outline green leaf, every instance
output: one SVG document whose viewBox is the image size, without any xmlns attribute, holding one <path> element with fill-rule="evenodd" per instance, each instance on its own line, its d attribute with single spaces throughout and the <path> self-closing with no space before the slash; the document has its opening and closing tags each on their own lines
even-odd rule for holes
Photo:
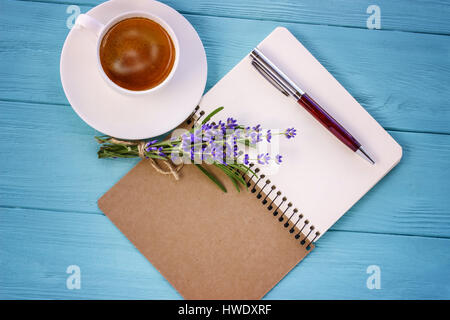
<svg viewBox="0 0 450 320">
<path fill-rule="evenodd" d="M 224 185 L 213 175 L 207 170 L 205 168 L 198 164 L 193 164 L 202 172 L 218 186 L 222 191 L 226 193 L 227 191 Z"/>
<path fill-rule="evenodd" d="M 242 174 L 250 175 L 251 174 L 256 175 L 254 176 L 258 177 L 255 171 L 253 171 L 250 167 L 245 165 L 245 164 L 238 163 L 236 164 L 230 164 L 230 166 L 234 168 L 239 170 Z"/>
<path fill-rule="evenodd" d="M 172 142 L 169 140 L 165 140 L 163 141 L 162 141 L 152 144 L 152 147 L 160 146 L 167 147 L 172 147 Z"/>
<path fill-rule="evenodd" d="M 235 177 L 233 173 L 224 166 L 220 164 L 215 163 L 214 165 L 221 169 L 230 179 L 237 190 L 239 193 L 240 191 L 239 184 L 240 180 L 239 182 Z"/>
<path fill-rule="evenodd" d="M 222 165 L 220 166 L 224 169 L 222 170 L 227 170 L 232 176 L 235 179 L 243 185 L 247 185 L 246 184 L 244 180 L 241 175 L 237 172 L 232 170 L 226 166 Z M 227 165 L 230 167 L 232 167 L 232 164 Z"/>
<path fill-rule="evenodd" d="M 95 136 L 95 140 L 96 139 L 98 143 L 102 143 L 106 142 L 106 140 L 99 136 Z"/>
<path fill-rule="evenodd" d="M 230 179 L 238 192 L 240 192 L 240 188 L 238 182 L 232 177 L 230 177 Z"/>
<path fill-rule="evenodd" d="M 204 119 L 202 122 L 202 124 L 204 124 L 209 121 L 212 117 L 222 110 L 224 109 L 224 107 L 220 107 L 218 108 L 213 111 L 206 117 Z"/>
<path fill-rule="evenodd" d="M 240 191 L 239 187 L 239 183 L 243 185 L 247 190 L 248 188 L 247 184 L 242 176 L 239 172 L 240 171 L 235 171 L 229 168 L 235 167 L 234 168 L 238 166 L 238 164 L 228 164 L 228 166 L 218 163 L 214 163 L 214 165 L 221 169 L 232 181 L 238 191 Z"/>
</svg>

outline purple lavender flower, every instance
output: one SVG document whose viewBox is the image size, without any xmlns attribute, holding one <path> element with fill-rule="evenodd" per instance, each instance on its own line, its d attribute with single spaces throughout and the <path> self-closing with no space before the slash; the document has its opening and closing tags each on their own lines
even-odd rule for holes
<svg viewBox="0 0 450 320">
<path fill-rule="evenodd" d="M 242 130 L 240 129 L 238 129 L 234 131 L 232 135 L 233 140 L 234 139 L 238 139 L 241 138 Z"/>
<path fill-rule="evenodd" d="M 222 140 L 225 133 L 222 128 L 218 128 L 220 129 L 211 129 L 209 132 L 210 141 L 217 141 Z M 226 129 L 224 130 L 226 131 Z"/>
<path fill-rule="evenodd" d="M 261 141 L 262 141 L 262 134 L 256 131 L 250 134 L 251 142 L 253 144 L 255 144 Z"/>
<path fill-rule="evenodd" d="M 214 148 L 218 148 L 221 146 L 213 140 L 209 142 L 209 146 L 212 148 L 210 149 Z"/>
<path fill-rule="evenodd" d="M 234 119 L 230 117 L 230 118 L 227 119 L 226 128 L 230 129 L 234 129 L 238 126 L 237 124 L 237 120 Z"/>
<path fill-rule="evenodd" d="M 181 138 L 181 143 L 186 143 L 184 144 L 190 143 L 190 138 L 188 133 L 186 133 L 182 135 Z"/>
<path fill-rule="evenodd" d="M 234 148 L 227 142 L 225 142 L 222 149 L 223 149 L 223 156 L 226 158 L 230 157 L 232 153 L 234 150 Z"/>
<path fill-rule="evenodd" d="M 147 152 L 155 151 L 159 148 L 155 147 L 148 147 L 144 150 Z"/>
<path fill-rule="evenodd" d="M 290 128 L 286 129 L 285 133 L 284 133 L 287 138 L 290 139 L 295 137 L 296 135 L 296 129 L 294 128 Z"/>
<path fill-rule="evenodd" d="M 206 145 L 202 147 L 202 152 L 201 157 L 202 161 L 205 160 L 209 161 L 212 158 L 211 153 L 212 149 L 210 145 Z"/>
<path fill-rule="evenodd" d="M 182 139 L 181 148 L 185 153 L 190 152 L 191 148 L 191 142 L 186 139 L 184 139 L 183 141 Z"/>
<path fill-rule="evenodd" d="M 147 142 L 148 143 L 144 146 L 147 147 L 148 147 L 156 143 L 157 141 L 158 140 L 154 140 Z"/>
<path fill-rule="evenodd" d="M 282 155 L 278 154 L 275 156 L 275 160 L 277 164 L 281 164 L 282 160 Z"/>
<path fill-rule="evenodd" d="M 207 131 L 211 129 L 212 127 L 212 125 L 210 123 L 206 123 L 202 125 L 201 128 L 203 131 Z"/>
<path fill-rule="evenodd" d="M 154 144 L 158 141 L 157 140 L 153 140 L 148 142 L 147 142 L 145 146 L 145 151 L 148 152 L 157 150 L 157 148 L 156 147 L 152 147 L 150 146 Z"/>
<path fill-rule="evenodd" d="M 233 147 L 233 153 L 234 157 L 236 157 L 240 154 L 238 152 L 238 148 L 237 144 L 234 144 Z"/>
<path fill-rule="evenodd" d="M 216 130 L 212 128 L 208 128 L 204 130 L 203 139 L 203 141 L 207 142 L 211 142 L 214 141 L 216 133 Z"/>
<path fill-rule="evenodd" d="M 214 148 L 211 150 L 211 154 L 214 161 L 219 161 L 217 162 L 223 163 L 224 161 L 223 157 L 224 158 L 222 150 L 222 149 L 221 145 L 219 148 Z"/>
<path fill-rule="evenodd" d="M 218 148 L 213 148 L 211 152 L 211 154 L 213 158 L 213 160 L 221 163 L 222 164 L 227 165 L 226 162 L 226 157 L 224 153 L 223 147 L 221 146 Z"/>
<path fill-rule="evenodd" d="M 203 130 L 199 128 L 200 129 L 196 129 L 193 134 L 195 142 L 196 141 L 200 141 L 202 140 Z"/>
<path fill-rule="evenodd" d="M 246 127 L 245 130 L 245 138 L 248 138 L 250 136 L 251 132 L 251 128 L 250 127 Z"/>
<path fill-rule="evenodd" d="M 217 125 L 216 125 L 212 128 L 217 129 L 219 129 L 222 133 L 224 135 L 226 134 L 227 126 L 228 125 L 220 120 Z"/>
<path fill-rule="evenodd" d="M 268 130 L 266 135 L 266 139 L 268 143 L 269 142 L 270 144 L 272 136 L 271 130 Z"/>
<path fill-rule="evenodd" d="M 205 159 L 215 161 L 226 165 L 229 160 L 234 160 L 243 155 L 243 162 L 246 166 L 250 164 L 250 155 L 238 150 L 238 141 L 243 138 L 250 140 L 250 144 L 256 144 L 264 140 L 270 143 L 273 136 L 271 130 L 263 131 L 260 124 L 253 127 L 238 128 L 239 126 L 237 120 L 233 118 L 227 118 L 226 122 L 222 121 L 203 124 L 191 132 L 185 134 L 178 138 L 179 150 L 192 160 L 200 158 L 204 161 Z M 282 161 L 282 156 L 278 155 L 271 157 L 268 152 L 257 155 L 257 163 L 262 165 L 269 164 L 272 159 L 279 165 Z M 284 135 L 289 139 L 296 136 L 296 128 L 289 128 L 285 130 Z M 151 144 L 156 142 L 156 140 L 148 144 L 148 148 L 162 156 L 165 156 L 161 148 L 152 147 Z"/>
<path fill-rule="evenodd" d="M 197 143 L 202 141 L 202 138 L 193 133 L 187 133 L 182 135 L 181 145 L 181 149 L 186 153 L 189 153 L 193 147 L 193 144 Z"/>
<path fill-rule="evenodd" d="M 176 143 L 179 139 L 179 137 L 175 136 L 173 137 L 172 138 L 171 136 L 170 141 L 172 145 L 176 144 Z"/>
<path fill-rule="evenodd" d="M 267 152 L 264 156 L 265 164 L 268 164 L 271 158 L 269 154 Z"/>
<path fill-rule="evenodd" d="M 265 165 L 264 158 L 264 153 L 257 155 L 257 161 L 258 163 L 263 165 L 264 163 Z"/>
<path fill-rule="evenodd" d="M 162 152 L 163 148 L 164 147 L 159 147 L 158 150 L 158 155 L 162 157 L 165 157 L 166 155 L 166 154 Z"/>
<path fill-rule="evenodd" d="M 244 156 L 244 160 L 243 161 L 245 165 L 249 165 L 249 154 L 245 154 Z"/>
<path fill-rule="evenodd" d="M 196 130 L 196 131 L 190 134 L 191 143 L 195 143 L 203 141 L 202 140 L 202 131 L 200 130 Z"/>
</svg>

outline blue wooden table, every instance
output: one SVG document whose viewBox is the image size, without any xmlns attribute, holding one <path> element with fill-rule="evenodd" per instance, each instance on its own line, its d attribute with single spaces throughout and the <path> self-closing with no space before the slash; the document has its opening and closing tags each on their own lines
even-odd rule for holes
<svg viewBox="0 0 450 320">
<path fill-rule="evenodd" d="M 265 297 L 271 299 L 371 299 L 450 298 L 450 106 L 448 97 L 450 82 L 450 5 L 448 1 L 388 0 L 369 1 L 301 0 L 164 0 L 187 18 L 197 30 L 206 48 L 209 68 L 207 90 L 215 83 L 253 47 L 278 25 L 287 26 L 317 58 L 403 147 L 404 155 L 400 164 L 341 219 L 318 243 L 318 248 L 300 264 Z M 0 0 L 0 298 L 53 299 L 105 298 L 160 299 L 177 299 L 182 298 L 97 208 L 96 200 L 135 164 L 134 160 L 98 160 L 96 154 L 98 146 L 92 137 L 98 133 L 80 120 L 70 107 L 61 87 L 59 76 L 60 52 L 74 15 L 85 12 L 101 2 L 97 0 L 46 0 L 32 1 Z M 73 290 L 67 283 L 69 266 L 79 266 L 82 287 Z M 367 8 L 373 3 L 380 9 L 380 30 L 370 30 L 372 10 Z M 373 288 L 373 276 L 379 276 L 379 288 Z"/>
</svg>

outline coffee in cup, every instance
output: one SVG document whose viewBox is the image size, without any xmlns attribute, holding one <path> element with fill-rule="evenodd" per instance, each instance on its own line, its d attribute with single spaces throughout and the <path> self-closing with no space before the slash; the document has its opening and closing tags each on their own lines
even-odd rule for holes
<svg viewBox="0 0 450 320">
<path fill-rule="evenodd" d="M 106 80 L 121 91 L 131 93 L 139 93 L 152 91 L 163 86 L 172 77 L 178 61 L 178 42 L 173 32 L 167 24 L 159 18 L 143 13 L 127 13 L 113 19 L 105 25 L 88 15 L 83 14 L 78 17 L 77 23 L 86 28 L 94 31 L 97 36 L 97 58 L 100 70 Z"/>
<path fill-rule="evenodd" d="M 147 90 L 153 88 L 161 83 L 166 79 L 173 67 L 176 54 L 174 44 L 169 34 L 161 25 L 154 21 L 146 18 L 138 17 L 124 19 L 111 27 L 105 34 L 102 39 L 99 50 L 100 60 L 103 70 L 111 81 L 123 88 L 134 91 L 138 91 Z"/>
</svg>

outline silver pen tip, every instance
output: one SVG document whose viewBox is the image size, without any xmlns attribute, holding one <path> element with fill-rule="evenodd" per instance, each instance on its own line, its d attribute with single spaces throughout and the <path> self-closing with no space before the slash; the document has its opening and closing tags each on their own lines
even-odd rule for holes
<svg viewBox="0 0 450 320">
<path fill-rule="evenodd" d="M 365 151 L 362 147 L 362 146 L 355 152 L 359 155 L 373 165 L 375 164 L 375 162 Z"/>
</svg>

